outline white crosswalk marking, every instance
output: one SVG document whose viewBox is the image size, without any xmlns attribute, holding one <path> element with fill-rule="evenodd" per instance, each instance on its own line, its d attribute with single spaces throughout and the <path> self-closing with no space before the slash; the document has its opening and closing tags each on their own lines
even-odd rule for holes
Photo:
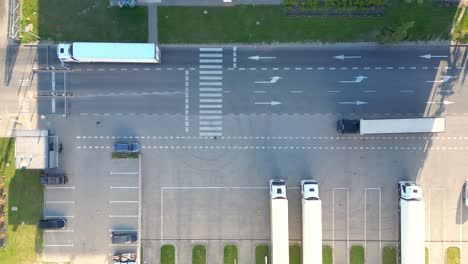
<svg viewBox="0 0 468 264">
<path fill-rule="evenodd" d="M 199 135 L 205 137 L 215 137 L 222 136 L 222 115 L 223 89 L 222 76 L 223 72 L 222 68 L 223 58 L 223 48 L 210 48 L 200 48 L 199 61 L 200 65 L 199 78 Z"/>
</svg>

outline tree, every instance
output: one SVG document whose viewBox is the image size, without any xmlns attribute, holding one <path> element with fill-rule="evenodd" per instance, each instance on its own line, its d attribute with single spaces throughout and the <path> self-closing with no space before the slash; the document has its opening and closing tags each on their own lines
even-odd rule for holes
<svg viewBox="0 0 468 264">
<path fill-rule="evenodd" d="M 377 41 L 380 43 L 392 43 L 399 42 L 403 40 L 407 37 L 408 33 L 408 30 L 412 28 L 413 27 L 415 22 L 413 21 L 409 21 L 411 22 L 404 22 L 398 25 L 391 26 L 383 28 L 379 35 L 377 35 Z"/>
</svg>

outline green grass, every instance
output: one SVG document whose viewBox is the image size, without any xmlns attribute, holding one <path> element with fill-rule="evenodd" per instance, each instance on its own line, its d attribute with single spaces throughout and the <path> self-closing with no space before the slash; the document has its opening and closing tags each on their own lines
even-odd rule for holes
<svg viewBox="0 0 468 264">
<path fill-rule="evenodd" d="M 377 35 L 383 27 L 410 21 L 415 21 L 414 27 L 409 30 L 406 40 L 431 40 L 437 38 L 450 39 L 449 34 L 456 8 L 452 7 L 440 7 L 429 0 L 425 0 L 424 4 L 406 3 L 402 0 L 393 0 L 384 18 L 316 17 L 312 18 L 298 17 L 287 17 L 283 15 L 283 6 L 248 6 L 220 7 L 177 7 L 159 6 L 158 11 L 159 39 L 161 43 L 232 43 L 310 42 L 314 41 L 331 42 L 375 41 Z M 208 14 L 203 14 L 204 10 L 208 10 Z M 257 20 L 260 24 L 256 24 Z"/>
<path fill-rule="evenodd" d="M 364 251 L 364 247 L 360 246 L 352 246 L 350 250 L 350 264 L 364 264 L 365 260 Z"/>
<path fill-rule="evenodd" d="M 21 28 L 25 29 L 29 24 L 33 25 L 32 33 L 39 36 L 43 40 L 51 39 L 55 41 L 81 41 L 112 42 L 147 42 L 147 11 L 146 7 L 125 8 L 114 7 L 108 8 L 109 0 L 22 0 L 22 13 Z M 37 38 L 27 33 L 22 32 L 22 42 L 28 42 L 37 41 Z"/>
<path fill-rule="evenodd" d="M 174 245 L 162 245 L 161 248 L 160 263 L 163 264 L 175 264 L 175 249 Z"/>
<path fill-rule="evenodd" d="M 301 264 L 301 248 L 299 245 L 295 244 L 296 245 L 290 245 L 289 250 L 289 263 L 292 264 Z"/>
<path fill-rule="evenodd" d="M 14 264 L 33 263 L 37 260 L 37 255 L 42 253 L 42 242 L 43 234 L 37 227 L 37 221 L 41 218 L 42 214 L 44 194 L 43 189 L 39 182 L 39 171 L 21 170 L 15 170 L 14 157 L 14 140 L 1 138 L 0 141 L 0 174 L 6 176 L 4 178 L 8 196 L 8 208 L 14 206 L 18 207 L 18 211 L 7 211 L 8 226 L 7 241 L 7 246 L 4 248 L 0 248 L 0 259 L 2 264 Z"/>
<path fill-rule="evenodd" d="M 192 249 L 192 264 L 206 264 L 206 247 L 205 245 L 197 244 L 198 245 L 194 245 Z"/>
<path fill-rule="evenodd" d="M 458 39 L 460 37 L 465 38 L 467 38 L 463 40 L 464 43 L 468 42 L 468 10 L 465 10 L 465 12 L 459 23 L 455 27 L 452 38 L 454 39 Z M 461 8 L 457 10 L 457 16 L 460 11 L 461 13 Z"/>
<path fill-rule="evenodd" d="M 139 154 L 137 153 L 121 153 L 113 152 L 112 154 L 112 158 L 115 159 L 137 159 L 139 158 Z"/>
<path fill-rule="evenodd" d="M 384 246 L 383 250 L 382 251 L 382 264 L 397 264 L 397 254 L 396 247 L 394 246 Z"/>
<path fill-rule="evenodd" d="M 460 248 L 456 247 L 448 247 L 446 251 L 446 264 L 459 264 L 461 263 L 460 252 Z"/>
<path fill-rule="evenodd" d="M 257 245 L 255 249 L 255 263 L 258 264 L 265 264 L 265 257 L 269 258 L 267 264 L 269 264 L 271 263 L 270 256 L 270 250 L 268 245 Z"/>
<path fill-rule="evenodd" d="M 325 245 L 322 248 L 323 260 L 323 264 L 332 264 L 333 262 L 333 250 L 331 246 Z"/>
<path fill-rule="evenodd" d="M 224 264 L 236 264 L 238 261 L 238 250 L 236 245 L 225 245 L 224 248 Z"/>
</svg>

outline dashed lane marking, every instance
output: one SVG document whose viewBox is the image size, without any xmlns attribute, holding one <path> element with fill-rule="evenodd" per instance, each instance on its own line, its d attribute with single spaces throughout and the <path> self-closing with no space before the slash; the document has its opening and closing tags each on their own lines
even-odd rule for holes
<svg viewBox="0 0 468 264">
<path fill-rule="evenodd" d="M 142 149 L 228 149 L 251 150 L 425 150 L 452 150 L 461 151 L 468 150 L 468 147 L 428 147 L 400 146 L 377 146 L 367 147 L 337 146 L 231 146 L 233 145 L 225 146 L 183 146 L 179 145 L 163 146 L 142 146 Z M 205 132 L 207 136 L 219 136 L 214 132 Z M 87 148 L 89 149 L 100 149 L 95 147 Z M 123 187 L 119 189 L 130 188 L 130 187 Z"/>
</svg>

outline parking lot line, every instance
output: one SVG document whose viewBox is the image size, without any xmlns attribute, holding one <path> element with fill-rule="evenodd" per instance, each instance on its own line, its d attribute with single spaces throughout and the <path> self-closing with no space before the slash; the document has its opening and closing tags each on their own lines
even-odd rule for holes
<svg viewBox="0 0 468 264">
<path fill-rule="evenodd" d="M 43 217 L 46 218 L 74 218 L 74 216 L 70 216 L 56 215 L 47 215 Z"/>
<path fill-rule="evenodd" d="M 108 202 L 113 203 L 137 203 L 140 201 L 115 201 L 111 200 Z"/>
<path fill-rule="evenodd" d="M 118 230 L 110 229 L 110 232 L 138 232 L 138 230 Z"/>
<path fill-rule="evenodd" d="M 42 246 L 47 247 L 72 247 L 75 245 L 71 244 L 52 244 L 48 245 L 50 244 L 46 244 Z"/>
<path fill-rule="evenodd" d="M 122 247 L 126 246 L 124 247 L 137 247 L 137 244 L 109 244 L 110 247 L 117 246 Z"/>
<path fill-rule="evenodd" d="M 367 248 L 367 206 L 366 208 L 367 202 L 367 191 L 370 190 L 377 190 L 379 194 L 379 248 L 382 249 L 381 227 L 381 188 L 375 188 L 369 187 L 371 188 L 365 188 L 364 205 L 365 212 L 364 217 L 365 215 L 364 224 L 364 234 L 365 244 L 364 248 Z"/>
<path fill-rule="evenodd" d="M 68 186 L 64 187 L 56 186 L 46 186 L 45 190 L 46 188 L 46 190 L 57 189 L 73 189 L 74 191 L 75 187 L 76 186 Z"/>
<path fill-rule="evenodd" d="M 116 172 L 110 171 L 110 175 L 136 175 L 140 173 L 138 172 Z"/>
<path fill-rule="evenodd" d="M 346 222 L 347 236 L 346 243 L 348 251 L 349 249 L 349 188 L 343 187 L 339 187 L 337 188 L 333 188 L 332 197 L 332 208 L 333 206 L 332 215 L 332 244 L 334 249 L 335 247 L 335 229 L 334 225 L 335 221 L 335 195 L 334 195 L 336 190 L 345 190 L 347 195 L 347 211 L 346 213 L 347 217 Z M 335 250 L 332 251 L 333 257 L 332 255 L 333 263 L 335 260 Z M 349 264 L 349 259 L 347 260 Z"/>
<path fill-rule="evenodd" d="M 137 215 L 109 215 L 110 218 L 136 218 L 139 216 Z"/>
<path fill-rule="evenodd" d="M 463 260 L 463 224 L 460 224 L 459 233 L 459 241 L 460 255 L 460 263 L 464 263 Z M 459 213 L 460 211 L 459 218 L 459 222 L 462 223 L 463 223 L 463 209 L 464 205 L 462 199 L 462 198 L 460 195 L 459 202 L 460 202 L 459 209 L 460 207 Z"/>
<path fill-rule="evenodd" d="M 110 189 L 137 189 L 140 187 L 136 186 L 110 186 Z"/>
<path fill-rule="evenodd" d="M 429 229 L 428 235 L 429 247 L 429 251 L 430 251 L 432 247 L 431 234 L 431 227 L 430 229 L 431 221 L 431 195 L 432 191 L 442 191 L 443 195 L 443 216 L 442 220 L 443 224 L 442 223 L 443 229 L 443 235 L 442 233 L 443 241 L 443 247 L 442 247 L 445 253 L 446 246 L 445 225 L 446 224 L 445 219 L 445 193 L 446 189 L 444 188 L 432 188 L 429 190 L 428 205 L 428 225 L 428 231 Z"/>
<path fill-rule="evenodd" d="M 44 203 L 49 204 L 74 204 L 74 201 L 47 201 Z"/>
<path fill-rule="evenodd" d="M 44 232 L 49 233 L 64 232 L 74 232 L 74 230 L 72 229 L 68 229 L 70 230 L 44 230 Z"/>
</svg>

